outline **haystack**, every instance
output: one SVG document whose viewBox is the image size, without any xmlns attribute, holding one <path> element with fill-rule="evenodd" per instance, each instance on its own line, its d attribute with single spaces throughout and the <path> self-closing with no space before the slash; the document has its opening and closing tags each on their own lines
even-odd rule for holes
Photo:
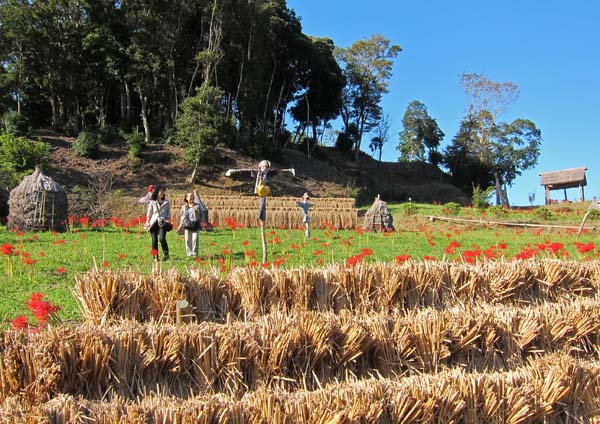
<svg viewBox="0 0 600 424">
<path fill-rule="evenodd" d="M 19 185 L 11 191 L 8 202 L 9 206 L 8 227 L 28 231 L 50 230 L 65 231 L 67 227 L 68 203 L 66 192 L 60 185 L 42 173 L 40 169 L 36 167 L 35 171 L 30 175 L 25 177 Z"/>
<path fill-rule="evenodd" d="M 363 230 L 372 231 L 389 231 L 394 230 L 393 222 L 393 218 L 389 210 L 387 203 L 381 200 L 378 194 L 373 204 L 366 213 L 363 226 Z"/>
</svg>

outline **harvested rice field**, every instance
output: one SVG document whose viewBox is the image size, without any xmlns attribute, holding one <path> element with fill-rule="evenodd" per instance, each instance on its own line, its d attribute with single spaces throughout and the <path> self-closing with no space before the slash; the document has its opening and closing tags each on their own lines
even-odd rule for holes
<svg viewBox="0 0 600 424">
<path fill-rule="evenodd" d="M 107 423 L 389 423 L 524 423 L 600 422 L 600 262 L 545 259 L 523 261 L 498 261 L 477 263 L 416 261 L 345 264 L 306 268 L 234 268 L 229 274 L 195 268 L 185 272 L 156 268 L 150 275 L 130 270 L 97 269 L 78 275 L 72 292 L 82 311 L 82 322 L 56 323 L 41 331 L 3 331 L 0 336 L 0 422 Z"/>
</svg>

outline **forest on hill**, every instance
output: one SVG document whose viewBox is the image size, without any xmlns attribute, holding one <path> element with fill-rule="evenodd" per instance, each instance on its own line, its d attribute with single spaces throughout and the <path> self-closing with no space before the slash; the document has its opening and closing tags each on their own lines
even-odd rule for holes
<svg viewBox="0 0 600 424">
<path fill-rule="evenodd" d="M 389 121 L 380 104 L 387 91 L 394 61 L 402 49 L 378 33 L 345 47 L 336 46 L 332 39 L 313 37 L 304 33 L 299 18 L 284 0 L 56 0 L 38 1 L 7 0 L 0 3 L 0 113 L 2 117 L 0 174 L 6 191 L 25 173 L 49 157 L 50 147 L 41 141 L 26 142 L 18 138 L 43 128 L 75 138 L 73 149 L 82 157 L 95 158 L 105 145 L 125 143 L 125 154 L 133 163 L 144 160 L 144 151 L 155 143 L 180 147 L 182 157 L 191 167 L 188 181 L 196 181 L 202 166 L 220 161 L 219 148 L 227 148 L 253 158 L 283 159 L 283 152 L 290 148 L 304 152 L 309 159 L 319 156 L 318 149 L 326 144 L 360 164 L 367 149 L 380 160 L 383 145 L 391 140 Z M 531 121 L 497 122 L 494 108 L 471 108 L 452 144 L 443 152 L 438 151 L 444 134 L 421 101 L 412 101 L 405 114 L 398 149 L 401 162 L 423 162 L 448 169 L 447 180 L 471 196 L 474 190 L 494 190 L 501 194 L 522 169 L 532 166 L 539 153 L 540 132 Z M 511 100 L 515 85 L 497 85 L 480 75 L 465 75 L 463 81 L 465 87 L 498 101 Z M 404 190 L 390 190 L 391 195 L 401 200 L 407 196 Z M 514 148 L 525 141 L 525 148 Z"/>
</svg>

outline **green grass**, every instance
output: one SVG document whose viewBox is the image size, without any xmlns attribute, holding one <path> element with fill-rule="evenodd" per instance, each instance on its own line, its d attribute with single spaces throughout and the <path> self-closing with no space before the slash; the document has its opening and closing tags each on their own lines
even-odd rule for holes
<svg viewBox="0 0 600 424">
<path fill-rule="evenodd" d="M 425 215 L 441 215 L 442 206 L 415 204 L 416 215 L 404 216 L 404 205 L 390 205 L 397 231 L 388 234 L 351 231 L 313 230 L 310 239 L 306 239 L 300 230 L 268 229 L 269 249 L 269 265 L 290 268 L 301 266 L 320 266 L 335 262 L 345 262 L 352 257 L 368 262 L 377 261 L 393 262 L 408 256 L 416 260 L 513 260 L 518 254 L 586 260 L 596 258 L 597 252 L 592 233 L 576 237 L 576 230 L 554 229 L 530 229 L 475 225 L 426 220 Z M 44 293 L 47 300 L 61 306 L 60 317 L 66 320 L 80 320 L 79 310 L 71 294 L 77 275 L 93 268 L 126 269 L 149 273 L 153 264 L 150 252 L 150 235 L 137 228 L 133 231 L 106 227 L 102 230 L 77 228 L 68 233 L 19 233 L 0 228 L 0 245 L 9 244 L 15 249 L 10 255 L 0 254 L 0 316 L 8 320 L 27 312 L 27 300 L 32 292 Z M 260 266 L 261 251 L 259 229 L 237 229 L 219 228 L 212 232 L 202 232 L 200 236 L 200 257 L 198 262 L 186 257 L 183 237 L 171 232 L 168 236 L 172 259 L 163 264 L 163 268 L 175 267 L 182 272 L 191 267 L 213 268 L 225 276 L 233 266 Z M 585 209 L 568 212 L 554 213 L 556 220 L 548 219 L 547 223 L 579 225 Z M 527 211 L 508 211 L 504 220 L 522 222 L 533 215 Z M 487 219 L 474 209 L 462 208 L 457 217 L 479 219 Z M 597 225 L 593 219 L 588 225 Z"/>
</svg>

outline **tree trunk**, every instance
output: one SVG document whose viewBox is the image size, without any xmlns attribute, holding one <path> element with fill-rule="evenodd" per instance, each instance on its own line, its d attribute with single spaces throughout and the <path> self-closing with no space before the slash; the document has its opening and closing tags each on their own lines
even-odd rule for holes
<svg viewBox="0 0 600 424">
<path fill-rule="evenodd" d="M 506 192 L 506 191 L 502 186 L 499 176 L 495 171 L 494 174 L 495 185 L 496 195 L 496 203 L 501 205 L 504 207 L 510 207 L 510 206 Z"/>
<path fill-rule="evenodd" d="M 58 121 L 59 119 L 58 114 L 59 116 L 57 101 L 55 97 L 56 96 L 51 95 L 49 99 L 50 101 L 52 111 L 51 124 L 51 125 L 54 130 L 58 129 Z"/>
<path fill-rule="evenodd" d="M 141 105 L 141 116 L 144 129 L 145 138 L 145 142 L 147 145 L 150 141 L 150 128 L 148 120 L 148 114 L 147 105 L 148 101 L 142 90 L 139 84 L 137 87 Z"/>
<path fill-rule="evenodd" d="M 125 81 L 124 84 L 126 99 L 126 113 L 125 118 L 126 122 L 129 126 L 132 120 L 132 104 L 131 91 L 129 85 L 127 81 Z"/>
</svg>

